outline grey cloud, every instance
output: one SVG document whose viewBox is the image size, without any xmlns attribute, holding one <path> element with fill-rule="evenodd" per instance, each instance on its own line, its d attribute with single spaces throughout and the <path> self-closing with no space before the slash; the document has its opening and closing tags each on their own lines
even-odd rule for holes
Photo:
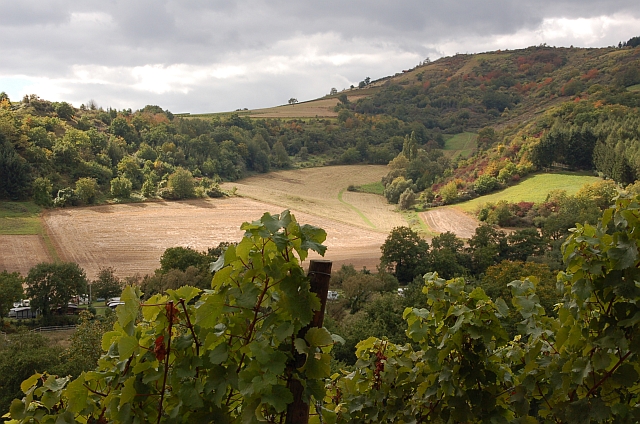
<svg viewBox="0 0 640 424">
<path fill-rule="evenodd" d="M 542 0 L 534 2 L 517 0 L 451 1 L 325 0 L 321 2 L 286 0 L 108 0 L 52 0 L 44 2 L 36 0 L 0 0 L 0 55 L 3 59 L 0 75 L 45 76 L 51 78 L 71 77 L 73 65 L 119 66 L 128 67 L 160 64 L 223 65 L 239 65 L 240 60 L 253 72 L 254 60 L 268 55 L 289 56 L 304 52 L 304 45 L 290 40 L 310 38 L 322 34 L 335 34 L 339 41 L 332 45 L 315 46 L 325 55 L 362 53 L 352 49 L 367 48 L 375 52 L 410 53 L 411 57 L 436 57 L 442 43 L 453 42 L 467 52 L 474 52 L 494 36 L 513 34 L 522 29 L 534 30 L 547 17 L 584 18 L 617 13 L 640 17 L 640 8 L 635 0 Z M 158 95 L 112 87 L 84 85 L 69 87 L 74 94 L 73 102 L 101 97 L 135 103 L 143 95 L 156 99 L 158 103 L 184 110 L 190 106 L 204 108 L 237 99 L 240 107 L 256 107 L 270 105 L 288 84 L 300 84 L 300 93 L 290 93 L 300 99 L 318 96 L 345 79 L 356 82 L 365 76 L 380 77 L 416 64 L 403 62 L 379 64 L 373 69 L 366 64 L 302 66 L 299 71 L 312 73 L 306 78 L 296 75 L 272 76 L 269 81 L 252 78 L 214 82 L 187 95 L 166 93 Z M 76 13 L 95 14 L 102 19 L 95 22 L 71 19 Z M 639 34 L 625 34 L 605 42 L 613 43 Z"/>
<path fill-rule="evenodd" d="M 69 16 L 64 6 L 66 2 L 63 0 L 59 1 L 43 2 L 35 0 L 16 1 L 14 0 L 0 0 L 0 25 L 12 27 L 40 25 L 56 25 L 64 22 L 68 20 Z"/>
<path fill-rule="evenodd" d="M 323 2 L 285 1 L 266 2 L 257 0 L 208 2 L 204 1 L 148 0 L 105 2 L 81 2 L 83 11 L 98 11 L 112 16 L 116 28 L 106 33 L 97 28 L 95 33 L 77 34 L 62 26 L 76 9 L 75 2 L 58 0 L 53 6 L 37 7 L 35 3 L 0 0 L 3 12 L 0 16 L 20 16 L 11 19 L 11 26 L 31 25 L 35 22 L 56 23 L 58 27 L 29 28 L 50 55 L 65 53 L 76 63 L 85 63 L 86 55 L 64 48 L 81 40 L 101 51 L 101 63 L 108 64 L 168 63 L 181 61 L 205 63 L 235 51 L 260 51 L 295 34 L 334 32 L 346 39 L 361 38 L 373 40 L 381 39 L 410 47 L 417 41 L 433 43 L 454 38 L 512 33 L 521 28 L 534 28 L 546 16 L 558 14 L 564 17 L 587 17 L 619 10 L 639 14 L 638 7 L 628 0 L 608 1 L 539 1 L 534 3 L 511 0 L 436 2 L 413 1 L 391 2 L 381 0 L 351 1 L 328 0 Z M 12 43 L 27 45 L 20 37 L 14 37 Z"/>
<path fill-rule="evenodd" d="M 175 37 L 176 32 L 174 15 L 169 11 L 167 2 L 161 2 L 153 0 L 139 0 L 135 1 L 119 1 L 115 8 L 111 9 L 111 13 L 127 40 L 135 45 L 139 45 L 148 42 L 155 43 L 164 42 Z"/>
</svg>

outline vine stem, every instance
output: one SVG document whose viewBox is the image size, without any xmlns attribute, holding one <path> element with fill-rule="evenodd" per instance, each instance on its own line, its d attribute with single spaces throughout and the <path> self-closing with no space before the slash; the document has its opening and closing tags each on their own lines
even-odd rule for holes
<svg viewBox="0 0 640 424">
<path fill-rule="evenodd" d="M 553 411 L 553 409 L 546 397 L 542 391 L 540 387 L 538 382 L 536 382 L 536 386 L 540 394 L 547 405 L 550 411 Z M 560 422 L 557 417 L 556 418 L 554 413 L 554 420 L 558 423 Z"/>
<path fill-rule="evenodd" d="M 199 356 L 199 348 L 201 344 L 199 342 L 194 330 L 192 323 L 191 323 L 189 314 L 185 304 L 185 300 L 181 298 L 179 302 L 184 310 L 187 323 L 187 327 L 190 331 L 194 339 L 196 348 L 196 356 Z"/>
<path fill-rule="evenodd" d="M 86 389 L 92 393 L 93 393 L 99 396 L 105 397 L 108 395 L 94 390 L 89 387 L 86 383 L 83 383 L 83 385 Z"/>
<path fill-rule="evenodd" d="M 158 408 L 158 414 L 157 423 L 159 424 L 161 420 L 163 407 L 162 408 L 166 387 L 166 383 L 168 375 L 169 359 L 171 351 L 171 338 L 173 322 L 174 306 L 173 301 L 170 301 L 166 304 L 169 306 L 168 317 L 168 335 L 167 350 L 165 358 L 164 371 L 163 381 L 162 386 Z"/>
<path fill-rule="evenodd" d="M 553 344 L 549 341 L 544 333 L 543 334 L 542 332 L 541 337 L 553 350 L 556 354 L 560 354 L 559 353 Z"/>
<path fill-rule="evenodd" d="M 595 390 L 605 382 L 617 369 L 631 354 L 633 352 L 629 351 L 622 357 L 619 360 L 614 366 L 611 370 L 606 373 L 605 374 L 600 381 L 593 386 L 586 395 L 585 397 L 589 397 L 595 393 Z"/>
<path fill-rule="evenodd" d="M 261 306 L 268 291 L 269 287 L 269 280 L 268 276 L 264 282 L 264 287 L 255 305 L 254 309 L 254 316 L 252 321 L 248 328 L 246 339 L 244 341 L 244 346 L 248 345 L 251 342 L 256 324 L 259 319 L 259 314 Z M 241 357 L 237 367 L 236 374 L 240 372 L 247 354 L 243 353 Z M 231 400 L 233 392 L 233 389 L 231 389 L 228 396 L 226 404 L 228 406 Z"/>
<path fill-rule="evenodd" d="M 190 317 L 188 311 L 186 307 L 185 301 L 182 297 L 179 301 L 179 302 L 183 309 L 185 314 L 187 325 L 191 333 L 195 343 L 196 356 L 199 357 L 199 353 L 200 343 L 196 335 L 192 324 L 190 320 Z M 199 367 L 197 367 L 196 370 L 196 379 L 199 375 Z"/>
</svg>

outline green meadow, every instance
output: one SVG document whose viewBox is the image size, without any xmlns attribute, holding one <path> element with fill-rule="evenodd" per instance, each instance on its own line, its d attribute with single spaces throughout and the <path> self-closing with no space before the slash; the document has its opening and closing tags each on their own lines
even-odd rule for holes
<svg viewBox="0 0 640 424">
<path fill-rule="evenodd" d="M 42 226 L 40 218 L 41 209 L 36 205 L 30 202 L 12 202 L 6 201 L 0 203 L 0 235 L 36 235 L 42 233 Z"/>
<path fill-rule="evenodd" d="M 640 84 L 638 84 L 628 87 L 627 88 L 628 91 L 636 92 L 640 91 Z"/>
<path fill-rule="evenodd" d="M 477 147 L 477 134 L 469 132 L 465 132 L 449 136 L 445 136 L 445 145 L 443 149 L 444 153 L 449 157 L 461 156 L 466 158 L 470 156 Z"/>
<path fill-rule="evenodd" d="M 575 194 L 583 185 L 593 183 L 601 179 L 595 176 L 576 173 L 562 172 L 564 173 L 555 173 L 537 174 L 523 180 L 518 184 L 507 188 L 503 190 L 479 197 L 455 206 L 467 212 L 474 212 L 483 204 L 489 202 L 495 203 L 501 200 L 505 200 L 509 202 L 518 202 L 523 201 L 539 203 L 544 201 L 551 190 L 564 190 L 569 194 Z"/>
</svg>

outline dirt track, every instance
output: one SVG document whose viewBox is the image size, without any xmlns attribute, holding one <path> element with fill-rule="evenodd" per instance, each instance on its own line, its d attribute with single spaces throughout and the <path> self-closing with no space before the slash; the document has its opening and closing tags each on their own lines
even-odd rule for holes
<svg viewBox="0 0 640 424">
<path fill-rule="evenodd" d="M 113 267 L 119 276 L 144 275 L 152 272 L 159 267 L 159 259 L 166 248 L 176 246 L 190 247 L 202 251 L 223 241 L 237 241 L 243 236 L 239 227 L 243 222 L 259 219 L 264 212 L 279 213 L 284 208 L 244 198 L 232 198 L 217 200 L 198 200 L 178 202 L 160 202 L 99 206 L 95 207 L 51 210 L 44 215 L 44 220 L 52 240 L 62 260 L 77 262 L 86 272 L 89 278 L 94 278 L 101 267 Z M 375 269 L 380 257 L 380 247 L 387 235 L 324 218 L 293 210 L 298 222 L 319 226 L 329 233 L 325 244 L 329 247 L 325 258 L 335 260 L 335 270 L 343 263 L 352 263 L 357 266 Z"/>
<path fill-rule="evenodd" d="M 349 185 L 359 185 L 379 181 L 388 171 L 387 167 L 376 165 L 346 165 L 271 172 L 254 176 L 235 182 L 222 184 L 223 189 L 230 190 L 235 187 L 239 195 L 270 204 L 280 205 L 282 209 L 286 207 L 313 215 L 320 216 L 354 226 L 358 226 L 366 230 L 374 230 L 387 234 L 395 227 L 407 224 L 393 205 L 389 205 L 383 196 L 364 193 L 350 192 L 346 190 Z"/>
<path fill-rule="evenodd" d="M 455 233 L 458 237 L 465 238 L 469 238 L 473 236 L 479 224 L 476 219 L 458 209 L 451 207 L 442 207 L 420 213 L 420 215 L 423 220 L 430 228 L 433 232 L 443 233 L 449 231 Z"/>
</svg>

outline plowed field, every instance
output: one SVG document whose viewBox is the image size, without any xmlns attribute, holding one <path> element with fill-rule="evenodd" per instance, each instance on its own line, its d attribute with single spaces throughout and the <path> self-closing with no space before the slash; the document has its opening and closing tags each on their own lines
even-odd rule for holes
<svg viewBox="0 0 640 424">
<path fill-rule="evenodd" d="M 458 237 L 465 238 L 469 238 L 473 236 L 479 224 L 476 219 L 458 209 L 451 207 L 442 207 L 420 213 L 422 219 L 430 228 L 433 232 L 443 233 L 449 231 L 455 233 Z"/>
<path fill-rule="evenodd" d="M 0 235 L 0 271 L 5 270 L 9 272 L 20 272 L 22 276 L 26 276 L 31 268 L 35 265 L 41 262 L 52 261 L 43 240 L 40 235 Z"/>
<path fill-rule="evenodd" d="M 113 267 L 119 276 L 144 275 L 152 272 L 159 267 L 159 259 L 166 248 L 177 246 L 189 247 L 202 251 L 223 241 L 237 241 L 243 236 L 239 227 L 242 222 L 258 219 L 264 212 L 279 213 L 284 208 L 245 198 L 230 198 L 218 200 L 198 200 L 178 202 L 160 202 L 101 206 L 85 208 L 60 209 L 48 211 L 43 217 L 51 238 L 62 260 L 77 262 L 86 272 L 89 278 L 94 278 L 101 267 Z M 292 210 L 299 222 L 323 227 L 328 233 L 326 258 L 334 261 L 334 270 L 342 263 L 352 263 L 357 266 L 375 269 L 380 257 L 380 246 L 386 238 L 386 233 L 366 229 L 299 211 Z"/>
</svg>

